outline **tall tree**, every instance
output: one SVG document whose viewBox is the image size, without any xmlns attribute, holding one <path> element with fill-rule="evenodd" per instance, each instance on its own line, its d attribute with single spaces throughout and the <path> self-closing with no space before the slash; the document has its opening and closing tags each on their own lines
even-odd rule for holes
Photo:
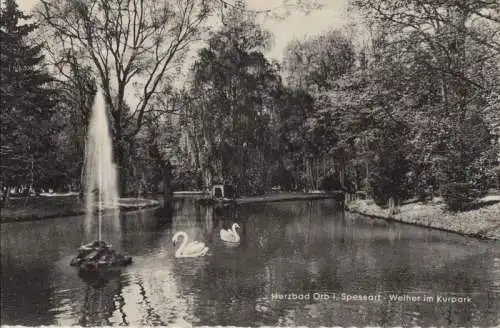
<svg viewBox="0 0 500 328">
<path fill-rule="evenodd" d="M 143 125 L 150 101 L 154 98 L 163 85 L 169 81 L 169 75 L 182 58 L 191 42 L 196 38 L 202 24 L 209 15 L 209 1 L 199 0 L 165 1 L 155 0 L 91 0 L 87 1 L 75 0 L 43 0 L 38 12 L 48 28 L 45 36 L 59 40 L 63 49 L 62 54 L 71 53 L 91 62 L 103 90 L 106 102 L 112 118 L 111 124 L 114 140 L 115 158 L 120 170 L 121 191 L 125 192 L 127 172 L 127 149 Z M 125 104 L 130 96 L 136 100 L 136 105 Z"/>
<path fill-rule="evenodd" d="M 56 94 L 51 87 L 51 77 L 43 70 L 44 58 L 41 52 L 42 46 L 29 39 L 30 34 L 38 27 L 34 24 L 23 24 L 22 21 L 31 18 L 19 10 L 15 0 L 4 0 L 0 14 L 0 94 L 1 110 L 0 114 L 1 152 L 1 179 L 2 186 L 11 186 L 24 184 L 33 186 L 47 176 L 50 167 L 47 155 L 53 147 L 54 143 L 52 138 L 55 127 L 51 123 Z"/>
<path fill-rule="evenodd" d="M 476 175 L 485 174 L 495 161 L 490 160 L 491 146 L 491 135 L 485 132 L 485 121 L 489 120 L 488 112 L 495 107 L 492 102 L 499 89 L 498 68 L 499 44 L 498 3 L 487 1 L 433 1 L 419 0 L 403 2 L 390 0 L 367 1 L 363 0 L 353 0 L 353 4 L 360 10 L 374 31 L 378 33 L 373 40 L 374 47 L 368 65 L 372 82 L 383 88 L 385 109 L 388 119 L 406 126 L 406 136 L 401 144 L 408 146 L 405 156 L 411 164 L 410 176 L 416 188 L 421 190 L 430 186 L 439 187 L 448 181 L 467 182 L 484 180 Z"/>
<path fill-rule="evenodd" d="M 354 46 L 350 39 L 337 30 L 331 30 L 324 33 L 310 37 L 302 41 L 296 40 L 289 43 L 285 49 L 284 62 L 284 66 L 286 71 L 288 84 L 293 87 L 318 92 L 334 89 L 335 79 L 346 73 L 353 67 L 355 60 Z"/>
<path fill-rule="evenodd" d="M 306 90 L 284 87 L 279 98 L 278 125 L 277 134 L 279 139 L 280 166 L 276 175 L 274 185 L 278 185 L 285 190 L 294 190 L 304 188 L 307 184 L 307 178 L 305 175 L 306 158 L 311 154 L 308 120 L 314 112 L 314 99 Z"/>
<path fill-rule="evenodd" d="M 334 92 L 338 92 L 343 88 L 342 77 L 351 72 L 355 66 L 355 52 L 352 40 L 338 30 L 331 30 L 324 33 L 310 37 L 303 41 L 293 41 L 285 48 L 284 64 L 288 85 L 291 87 L 306 90 L 314 97 L 314 113 L 309 113 L 306 119 L 308 128 L 305 132 L 308 136 L 303 162 L 303 168 L 308 187 L 317 189 L 321 180 L 325 175 L 344 170 L 345 154 L 337 145 L 339 141 L 337 116 L 343 109 L 328 101 L 330 97 L 325 95 Z M 337 170 L 328 170 L 332 166 L 336 166 Z M 340 103 L 346 102 L 341 99 Z"/>
<path fill-rule="evenodd" d="M 269 42 L 269 34 L 258 26 L 252 18 L 244 17 L 240 11 L 233 11 L 227 24 L 210 38 L 208 46 L 199 51 L 199 56 L 194 65 L 191 92 L 195 105 L 187 108 L 198 112 L 198 114 L 189 113 L 188 117 L 196 119 L 194 133 L 191 137 L 196 139 L 196 145 L 203 155 L 198 157 L 203 168 L 206 184 L 210 185 L 212 177 L 236 184 L 241 192 L 255 192 L 266 183 L 264 165 L 269 162 L 271 140 L 270 129 L 273 119 L 273 114 L 275 107 L 274 96 L 281 84 L 276 65 L 267 61 L 262 52 Z"/>
</svg>

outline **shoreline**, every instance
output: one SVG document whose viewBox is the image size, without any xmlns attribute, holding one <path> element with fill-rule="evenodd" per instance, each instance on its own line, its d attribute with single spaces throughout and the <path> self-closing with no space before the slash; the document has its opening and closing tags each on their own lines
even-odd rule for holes
<svg viewBox="0 0 500 328">
<path fill-rule="evenodd" d="M 86 212 L 81 203 L 73 197 L 73 198 L 66 196 L 60 196 L 58 198 L 65 199 L 59 205 L 63 208 L 57 208 L 57 204 L 51 204 L 51 208 L 35 208 L 15 207 L 7 209 L 7 212 L 11 211 L 12 213 L 5 214 L 5 209 L 2 209 L 0 217 L 0 224 L 5 223 L 25 222 L 46 220 L 62 218 L 83 216 Z M 131 203 L 131 198 L 122 198 L 123 203 L 120 204 L 120 212 L 131 212 L 146 209 L 154 208 L 160 205 L 159 201 L 147 199 L 141 199 L 147 201 L 146 204 L 141 204 L 141 206 Z M 52 196 L 45 198 L 45 195 L 43 199 L 39 197 L 35 200 L 44 200 L 47 205 L 58 196 Z M 42 212 L 42 214 L 37 214 L 37 212 Z"/>
<path fill-rule="evenodd" d="M 500 196 L 493 196 L 494 204 L 487 204 L 477 209 L 465 212 L 452 213 L 445 210 L 442 202 L 430 202 L 425 204 L 420 202 L 409 203 L 401 205 L 397 214 L 389 215 L 388 210 L 378 206 L 371 200 L 358 200 L 346 202 L 344 210 L 374 219 L 380 219 L 390 222 L 396 222 L 453 233 L 486 240 L 500 241 Z M 85 210 L 69 197 L 60 197 L 70 202 L 60 207 L 52 205 L 49 209 L 35 209 L 25 208 L 21 209 L 13 207 L 11 215 L 5 213 L 4 208 L 0 217 L 0 223 L 9 223 L 35 221 L 68 217 L 75 217 L 85 215 Z M 213 201 L 212 204 L 235 204 L 240 205 L 256 203 L 265 203 L 304 200 L 336 199 L 341 192 L 321 193 L 309 193 L 297 192 L 295 193 L 271 193 L 266 195 L 242 197 L 228 202 L 222 201 Z M 161 204 L 152 200 L 149 204 L 140 207 L 134 206 L 124 206 L 119 209 L 124 212 L 129 212 L 157 207 Z M 41 199 L 48 204 L 55 198 Z M 484 200 L 490 201 L 492 196 L 488 196 Z M 36 212 L 43 212 L 41 215 Z"/>
<path fill-rule="evenodd" d="M 380 219 L 391 222 L 396 222 L 458 234 L 465 236 L 488 240 L 500 241 L 500 198 L 496 203 L 490 204 L 486 204 L 480 208 L 468 211 L 455 213 L 446 211 L 444 203 L 436 202 L 430 202 L 426 204 L 420 202 L 404 204 L 399 207 L 396 214 L 389 214 L 388 209 L 384 209 L 375 204 L 370 200 L 357 200 L 346 203 L 346 211 L 358 214 L 375 219 Z"/>
<path fill-rule="evenodd" d="M 267 194 L 263 195 L 251 196 L 246 196 L 234 199 L 215 199 L 208 197 L 202 197 L 198 198 L 199 202 L 205 205 L 230 204 L 234 204 L 238 205 L 258 203 L 285 202 L 285 201 L 306 200 L 336 199 L 338 196 L 343 194 L 343 192 L 337 191 L 324 193 L 322 192 L 294 192 L 272 193 Z"/>
<path fill-rule="evenodd" d="M 327 193 L 287 193 L 279 194 L 281 193 L 262 195 L 264 196 L 253 196 L 243 197 L 235 200 L 236 204 L 243 204 L 275 202 L 283 201 L 306 200 L 335 199 L 337 195 L 341 194 L 343 192 L 331 192 Z"/>
<path fill-rule="evenodd" d="M 48 209 L 26 209 L 14 207 L 5 211 L 3 208 L 0 217 L 0 223 L 9 223 L 18 222 L 37 221 L 67 217 L 73 217 L 80 216 L 85 214 L 85 210 L 79 205 L 77 200 L 72 200 L 68 196 L 56 197 L 62 200 L 68 201 L 59 208 L 55 205 Z M 246 204 L 284 201 L 303 200 L 334 199 L 340 192 L 328 193 L 274 193 L 258 196 L 254 196 L 242 197 L 229 202 L 213 201 L 213 204 L 225 203 Z M 161 204 L 154 202 L 139 208 L 136 206 L 127 206 L 119 207 L 121 211 L 126 212 L 157 207 Z M 175 198 L 181 198 L 184 196 L 200 196 L 200 192 L 184 192 L 181 194 L 174 194 Z M 42 200 L 48 203 L 57 198 L 55 197 L 48 197 Z M 46 212 L 42 214 L 37 214 L 37 212 Z M 8 214 L 9 210 L 15 213 Z"/>
<path fill-rule="evenodd" d="M 34 221 L 38 221 L 54 219 L 62 218 L 83 216 L 86 212 L 83 210 L 76 210 L 74 211 L 68 211 L 38 216 L 34 214 L 30 215 L 14 217 L 10 217 L 4 216 L 0 217 L 0 224 L 5 223 L 25 222 Z M 139 207 L 126 207 L 120 208 L 120 212 L 130 212 L 137 211 L 154 208 L 159 205 L 147 205 Z"/>
</svg>

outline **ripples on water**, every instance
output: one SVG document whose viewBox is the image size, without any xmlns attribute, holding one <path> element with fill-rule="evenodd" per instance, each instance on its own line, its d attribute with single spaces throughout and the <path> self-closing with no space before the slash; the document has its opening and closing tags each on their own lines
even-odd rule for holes
<svg viewBox="0 0 500 328">
<path fill-rule="evenodd" d="M 92 232 L 86 231 L 81 218 L 64 218 L 39 222 L 1 224 L 2 292 L 1 324 L 42 325 L 167 325 L 173 323 L 188 322 L 194 325 L 227 325 L 244 326 L 261 325 L 308 326 L 357 325 L 439 325 L 450 326 L 467 325 L 494 326 L 499 324 L 500 302 L 500 248 L 498 243 L 481 241 L 432 230 L 374 220 L 338 212 L 336 204 L 330 201 L 309 201 L 248 205 L 238 208 L 208 208 L 196 206 L 193 200 L 185 199 L 177 203 L 177 211 L 171 223 L 152 216 L 150 211 L 125 214 L 121 221 L 104 225 L 103 234 L 115 247 L 133 256 L 134 263 L 119 272 L 99 277 L 81 277 L 68 263 L 79 245 L 93 238 Z M 207 257 L 192 259 L 175 259 L 171 237 L 178 230 L 186 231 L 191 239 L 205 242 L 211 248 Z M 272 299 L 272 293 L 333 293 L 344 293 L 366 295 L 379 293 L 385 297 L 382 301 L 286 300 Z M 446 304 L 388 301 L 388 293 L 435 296 L 447 293 L 471 297 L 473 302 L 466 304 Z M 239 222 L 242 239 L 239 245 L 230 247 L 219 240 L 219 229 L 230 227 L 233 222 Z"/>
</svg>

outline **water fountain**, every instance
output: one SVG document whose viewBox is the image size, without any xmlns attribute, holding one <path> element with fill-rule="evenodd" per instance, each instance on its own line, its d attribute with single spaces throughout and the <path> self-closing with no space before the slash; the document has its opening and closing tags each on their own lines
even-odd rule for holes
<svg viewBox="0 0 500 328">
<path fill-rule="evenodd" d="M 85 179 L 86 225 L 90 226 L 97 209 L 98 227 L 97 236 L 100 241 L 102 234 L 101 230 L 103 211 L 112 212 L 115 219 L 119 217 L 119 198 L 117 182 L 117 173 L 116 166 L 113 161 L 113 154 L 112 141 L 108 124 L 105 101 L 101 91 L 96 93 L 88 127 L 85 155 L 85 162 L 84 173 Z"/>
<path fill-rule="evenodd" d="M 113 151 L 104 98 L 101 92 L 96 93 L 90 118 L 86 144 L 84 173 L 85 179 L 85 196 L 86 208 L 85 225 L 88 231 L 93 224 L 97 216 L 97 222 L 96 241 L 81 246 L 78 251 L 78 255 L 71 261 L 71 265 L 77 266 L 86 270 L 97 270 L 103 268 L 118 267 L 131 263 L 131 257 L 118 253 L 108 244 L 102 241 L 102 225 L 104 215 L 115 222 L 119 222 L 120 208 L 116 166 L 113 161 Z"/>
</svg>

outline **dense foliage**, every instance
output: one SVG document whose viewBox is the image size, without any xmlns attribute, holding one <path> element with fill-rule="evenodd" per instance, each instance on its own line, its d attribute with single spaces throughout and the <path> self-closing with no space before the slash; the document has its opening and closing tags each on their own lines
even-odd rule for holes
<svg viewBox="0 0 500 328">
<path fill-rule="evenodd" d="M 412 196 L 423 200 L 436 195 L 443 195 L 450 209 L 465 210 L 489 188 L 498 188 L 499 146 L 495 131 L 500 123 L 499 24 L 498 11 L 491 2 L 443 1 L 351 0 L 352 9 L 361 15 L 367 36 L 333 30 L 292 42 L 287 46 L 281 63 L 271 61 L 264 56 L 272 43 L 272 35 L 257 23 L 256 15 L 239 0 L 233 7 L 222 1 L 222 25 L 209 28 L 208 39 L 198 52 L 189 70 L 187 82 L 181 87 L 172 85 L 186 51 L 203 30 L 202 25 L 220 2 L 202 2 L 205 6 L 196 6 L 197 0 L 178 1 L 183 7 L 169 7 L 170 2 L 148 0 L 153 11 L 142 10 L 155 18 L 131 28 L 126 22 L 140 19 L 132 4 L 145 2 L 137 0 L 127 2 L 129 7 L 122 8 L 119 1 L 68 2 L 57 0 L 44 0 L 38 12 L 46 36 L 52 36 L 47 49 L 63 95 L 54 107 L 52 93 L 45 89 L 51 79 L 39 68 L 43 60 L 39 47 L 25 38 L 37 26 L 17 24 L 24 16 L 15 8 L 15 1 L 7 1 L 2 18 L 2 106 L 2 132 L 2 155 L 9 171 L 2 170 L 4 183 L 29 184 L 26 171 L 41 181 L 50 174 L 32 168 L 44 168 L 42 150 L 58 149 L 55 171 L 62 172 L 60 177 L 51 176 L 52 181 L 71 183 L 79 178 L 89 107 L 98 87 L 103 88 L 109 109 L 117 161 L 122 171 L 122 190 L 134 192 L 159 191 L 163 166 L 173 163 L 175 188 L 200 189 L 216 183 L 234 183 L 239 194 L 259 194 L 273 189 L 290 190 L 340 189 L 353 193 L 360 191 L 371 196 L 379 205 L 396 204 Z M 136 90 L 136 103 L 131 105 L 125 95 Z M 59 130 L 57 141 L 49 145 L 55 130 Z M 8 155 L 14 148 L 19 153 L 15 156 Z M 16 124 L 22 117 L 27 118 L 22 125 Z M 42 121 L 44 128 L 35 128 Z"/>
<path fill-rule="evenodd" d="M 358 0 L 353 2 L 371 24 L 375 37 L 372 46 L 373 60 L 367 66 L 380 77 L 376 82 L 385 94 L 383 105 L 387 119 L 400 123 L 404 138 L 393 147 L 395 153 L 401 153 L 403 167 L 407 162 L 407 192 L 424 198 L 430 191 L 441 192 L 448 183 L 464 184 L 481 191 L 496 185 L 492 168 L 497 164 L 494 154 L 498 154 L 498 144 L 492 133 L 495 123 L 494 112 L 498 110 L 498 105 L 491 101 L 499 91 L 498 67 L 499 45 L 497 34 L 499 28 L 497 12 L 492 3 L 483 2 L 472 5 L 466 2 L 452 1 L 437 2 L 431 1 L 410 1 L 404 4 L 398 1 L 388 0 L 368 1 Z M 404 186 L 404 181 L 393 181 L 399 186 Z M 447 197 L 454 193 L 443 193 Z"/>
<path fill-rule="evenodd" d="M 259 193 L 267 184 L 269 171 L 262 168 L 272 168 L 277 158 L 275 136 L 273 128 L 276 123 L 276 100 L 279 95 L 281 83 L 277 65 L 268 61 L 262 53 L 270 36 L 250 19 L 239 15 L 237 11 L 232 11 L 230 22 L 211 36 L 207 46 L 198 52 L 198 57 L 192 68 L 192 78 L 189 94 L 192 103 L 183 111 L 184 121 L 190 139 L 196 146 L 191 148 L 207 185 L 224 182 L 234 184 L 241 193 Z"/>
<path fill-rule="evenodd" d="M 480 190 L 474 188 L 475 186 L 473 183 L 463 182 L 460 183 L 454 182 L 443 185 L 442 193 L 448 208 L 452 211 L 460 211 L 469 210 L 473 207 L 476 200 L 481 194 Z"/>
<path fill-rule="evenodd" d="M 2 189 L 22 185 L 38 187 L 52 180 L 57 180 L 56 176 L 60 173 L 53 161 L 53 157 L 56 153 L 58 125 L 54 115 L 54 109 L 56 98 L 51 76 L 47 74 L 44 68 L 44 58 L 41 51 L 43 45 L 30 41 L 30 35 L 36 28 L 35 24 L 23 23 L 30 17 L 22 14 L 14 0 L 6 0 L 2 5 L 0 15 L 0 109 L 1 170 L 0 184 Z"/>
</svg>

